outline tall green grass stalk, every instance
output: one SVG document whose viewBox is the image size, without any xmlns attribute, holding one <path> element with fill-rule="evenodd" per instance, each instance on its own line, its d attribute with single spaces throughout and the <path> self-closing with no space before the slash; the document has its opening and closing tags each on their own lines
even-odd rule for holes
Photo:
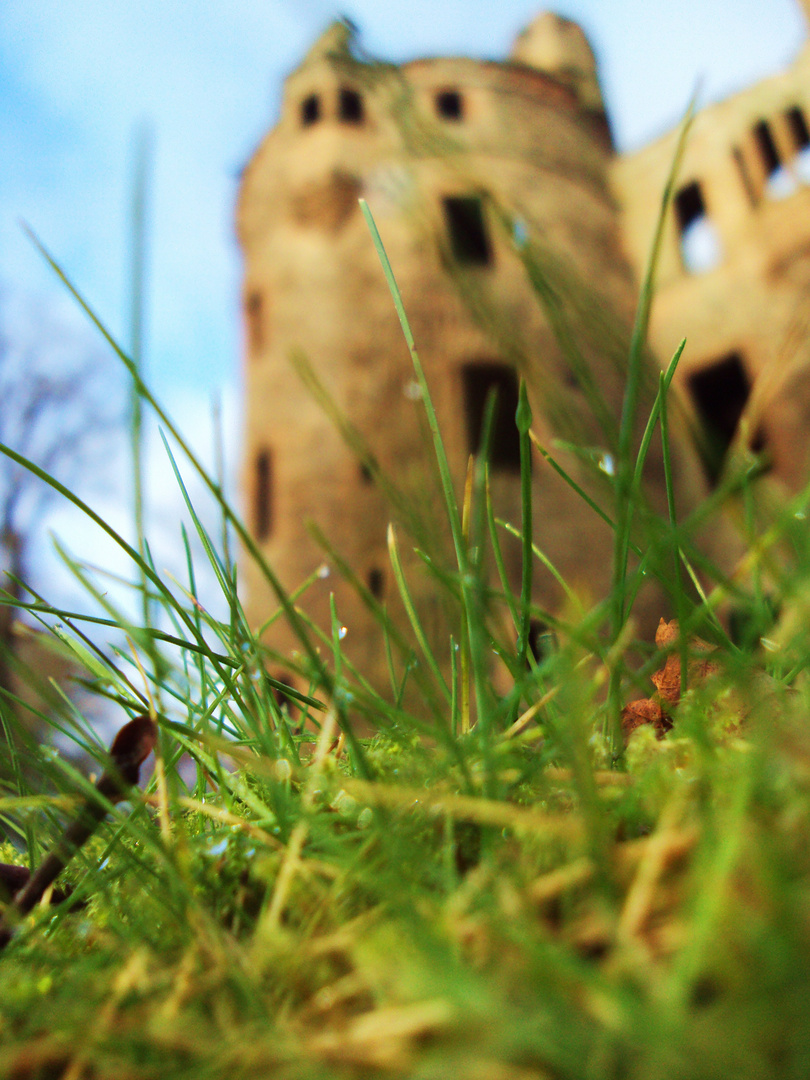
<svg viewBox="0 0 810 1080">
<path fill-rule="evenodd" d="M 668 217 L 678 173 L 694 113 L 693 102 L 681 127 L 673 161 L 662 198 L 658 218 L 640 294 L 629 352 L 624 397 L 617 449 L 615 482 L 616 502 L 616 523 L 613 566 L 611 634 L 612 640 L 618 640 L 627 618 L 627 576 L 632 524 L 636 502 L 633 496 L 635 469 L 633 447 L 638 418 L 638 406 L 644 374 L 644 359 L 650 313 L 654 294 L 655 278 L 664 230 Z M 612 755 L 616 763 L 620 761 L 623 750 L 621 726 L 621 698 L 622 670 L 620 666 L 610 674 L 608 728 Z"/>
</svg>

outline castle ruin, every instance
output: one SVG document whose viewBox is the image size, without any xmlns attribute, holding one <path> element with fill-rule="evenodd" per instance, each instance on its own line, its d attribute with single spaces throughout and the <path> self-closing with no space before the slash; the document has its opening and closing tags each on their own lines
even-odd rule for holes
<svg viewBox="0 0 810 1080">
<path fill-rule="evenodd" d="M 592 50 L 578 25 L 547 12 L 523 31 L 505 63 L 443 57 L 393 66 L 358 58 L 349 26 L 333 24 L 286 81 L 281 116 L 244 171 L 238 206 L 238 234 L 244 257 L 246 419 L 243 478 L 248 523 L 286 589 L 295 590 L 326 560 L 319 532 L 352 576 L 315 577 L 299 603 L 328 635 L 331 593 L 340 622 L 347 627 L 346 654 L 373 683 L 387 678 L 379 628 L 369 609 L 384 604 L 395 624 L 407 623 L 392 575 L 386 536 L 389 520 L 398 521 L 424 553 L 420 559 L 403 543 L 409 584 L 428 637 L 447 646 L 447 629 L 435 580 L 423 565 L 436 560 L 443 542 L 440 497 L 408 350 L 357 198 L 367 199 L 386 245 L 431 389 L 459 496 L 470 456 L 479 450 L 488 393 L 499 393 L 490 449 L 492 500 L 499 518 L 520 523 L 519 449 L 514 421 L 519 375 L 526 380 L 538 440 L 595 500 L 607 499 L 634 308 L 677 138 L 675 131 L 631 156 L 615 153 Z M 805 433 L 810 405 L 806 278 L 810 271 L 810 52 L 806 48 L 789 71 L 699 113 L 693 125 L 665 232 L 649 339 L 654 354 L 664 365 L 684 335 L 690 339 L 677 378 L 689 417 L 703 433 L 703 467 L 684 428 L 674 423 L 672 454 L 681 511 L 694 509 L 720 475 L 724 461 L 741 442 L 766 456 L 774 483 L 793 490 L 809 475 Z M 611 530 L 537 453 L 533 461 L 534 539 L 587 603 L 606 594 L 611 578 Z M 243 579 L 248 617 L 259 626 L 278 604 L 256 566 L 246 564 Z M 537 568 L 534 600 L 544 611 L 557 612 L 566 601 L 553 574 Z M 657 510 L 666 507 L 660 445 L 653 446 L 646 471 L 648 499 Z M 519 581 L 520 544 L 505 532 L 501 538 L 508 575 Z M 275 623 L 267 643 L 282 656 L 296 645 L 288 627 Z M 726 542 L 719 525 L 705 541 L 711 555 Z M 650 593 L 648 613 L 662 615 L 661 598 Z M 651 370 L 643 401 L 649 404 L 657 382 Z"/>
</svg>

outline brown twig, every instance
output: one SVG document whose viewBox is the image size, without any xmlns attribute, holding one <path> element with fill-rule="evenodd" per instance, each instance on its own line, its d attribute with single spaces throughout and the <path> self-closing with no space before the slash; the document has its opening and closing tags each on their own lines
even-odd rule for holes
<svg viewBox="0 0 810 1080">
<path fill-rule="evenodd" d="M 154 748 L 157 732 L 155 723 L 148 715 L 142 715 L 134 718 L 118 732 L 110 749 L 110 763 L 95 785 L 95 792 L 85 800 L 77 816 L 67 827 L 61 838 L 32 875 L 25 867 L 3 864 L 0 873 L 0 884 L 5 885 L 13 898 L 0 923 L 0 951 L 4 948 L 12 938 L 15 926 L 33 909 L 68 863 L 94 832 L 106 814 L 110 803 L 117 803 L 126 797 L 130 788 L 138 782 L 140 766 Z"/>
</svg>

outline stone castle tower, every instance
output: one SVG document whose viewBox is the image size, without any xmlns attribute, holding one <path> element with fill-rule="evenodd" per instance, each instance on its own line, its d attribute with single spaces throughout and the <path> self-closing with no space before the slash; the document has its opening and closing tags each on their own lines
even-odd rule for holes
<svg viewBox="0 0 810 1080">
<path fill-rule="evenodd" d="M 386 681 L 380 632 L 368 608 L 384 604 L 396 626 L 407 624 L 392 576 L 386 541 L 387 523 L 397 521 L 437 567 L 446 548 L 440 501 L 409 355 L 357 198 L 365 196 L 377 222 L 402 293 L 435 403 L 459 496 L 470 454 L 478 451 L 488 392 L 499 393 L 491 447 L 492 497 L 498 516 L 520 523 L 518 444 L 513 421 L 519 374 L 526 378 L 539 442 L 550 448 L 558 437 L 585 448 L 583 453 L 555 448 L 555 456 L 585 489 L 604 502 L 623 394 L 625 361 L 639 280 L 672 153 L 672 137 L 626 160 L 615 156 L 592 50 L 577 24 L 543 13 L 520 35 L 506 63 L 446 57 L 398 66 L 366 63 L 355 55 L 350 27 L 334 24 L 286 81 L 281 117 L 245 169 L 238 206 L 238 233 L 244 256 L 246 434 L 243 473 L 248 522 L 286 589 L 294 590 L 326 559 L 309 521 L 356 577 L 359 590 L 338 574 L 311 582 L 300 605 L 328 634 L 332 592 L 339 621 L 347 627 L 346 654 L 373 681 Z M 570 582 L 591 600 L 609 587 L 611 532 L 539 455 L 533 459 L 534 539 Z M 708 175 L 719 152 L 706 149 L 706 169 L 678 190 L 662 268 L 662 297 L 653 322 L 652 341 L 666 359 L 692 323 L 676 331 L 680 313 L 706 309 L 706 324 L 728 294 L 712 291 L 712 270 L 690 262 L 690 240 L 714 206 Z M 446 648 L 448 631 L 434 578 L 412 557 L 405 571 L 427 635 Z M 691 445 L 675 431 L 673 454 L 682 508 L 695 506 L 707 489 Z M 682 381 L 721 452 L 737 430 L 743 409 L 719 423 L 692 368 Z M 243 576 L 249 618 L 257 626 L 276 609 L 275 596 L 250 563 Z M 797 120 L 774 91 L 782 156 L 804 136 Z M 534 600 L 552 613 L 564 602 L 553 575 L 538 569 Z M 660 452 L 654 448 L 648 465 L 648 496 L 660 509 L 665 504 Z M 276 623 L 267 642 L 283 656 L 296 645 L 287 628 Z M 517 541 L 501 535 L 507 571 L 515 582 L 520 572 Z M 727 346 L 707 336 L 703 362 L 710 367 Z M 725 243 L 756 244 L 739 221 Z M 769 210 L 766 177 L 749 198 Z M 709 149 L 713 134 L 702 135 L 702 116 L 696 126 L 696 143 Z M 757 371 L 740 360 L 749 389 Z M 649 612 L 661 614 L 661 599 L 650 598 Z"/>
</svg>

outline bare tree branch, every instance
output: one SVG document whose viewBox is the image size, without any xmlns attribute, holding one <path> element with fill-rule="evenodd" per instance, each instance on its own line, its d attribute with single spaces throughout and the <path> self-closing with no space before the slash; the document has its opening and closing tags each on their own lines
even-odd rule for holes
<svg viewBox="0 0 810 1080">
<path fill-rule="evenodd" d="M 90 478 L 102 479 L 114 435 L 122 429 L 125 399 L 116 364 L 78 331 L 70 329 L 46 307 L 24 300 L 0 285 L 0 440 L 69 486 L 86 486 Z M 20 583 L 32 573 L 30 554 L 54 491 L 9 458 L 0 455 L 0 572 L 0 589 L 19 600 L 22 594 Z M 0 688 L 9 686 L 15 611 L 13 606 L 0 606 Z"/>
</svg>

